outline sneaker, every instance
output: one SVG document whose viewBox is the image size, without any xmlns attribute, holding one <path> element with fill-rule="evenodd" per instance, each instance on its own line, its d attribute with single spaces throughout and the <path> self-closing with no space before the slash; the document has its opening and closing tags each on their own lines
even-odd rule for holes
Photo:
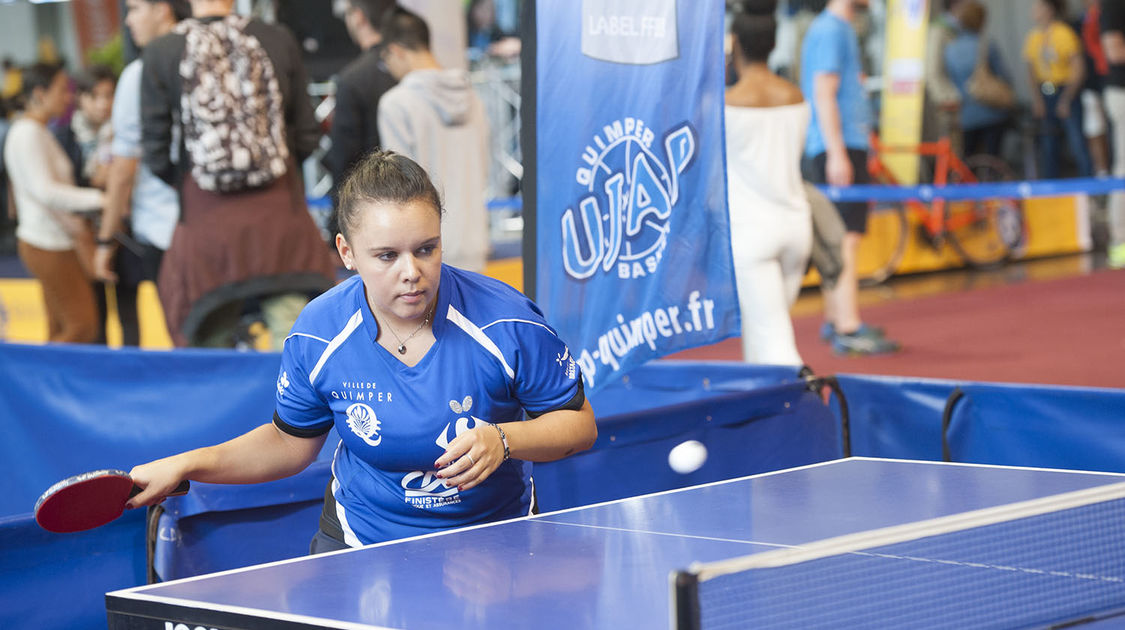
<svg viewBox="0 0 1125 630">
<path fill-rule="evenodd" d="M 819 335 L 820 340 L 825 343 L 831 343 L 832 339 L 835 335 L 835 326 L 830 322 L 824 322 L 820 328 Z"/>
<path fill-rule="evenodd" d="M 1121 269 L 1125 268 L 1125 242 L 1111 247 L 1108 249 L 1107 266 L 1111 269 Z"/>
<path fill-rule="evenodd" d="M 838 334 L 833 337 L 832 342 L 833 352 L 838 355 L 856 356 L 889 354 L 897 351 L 902 347 L 898 342 L 888 339 L 881 334 L 864 334 L 862 329 L 855 333 L 849 334 Z"/>
<path fill-rule="evenodd" d="M 819 334 L 821 341 L 825 343 L 832 343 L 833 339 L 836 335 L 835 325 L 830 322 L 824 322 L 821 327 Z M 861 323 L 855 334 L 866 336 L 884 337 L 884 328 L 873 326 L 869 326 L 865 323 Z"/>
</svg>

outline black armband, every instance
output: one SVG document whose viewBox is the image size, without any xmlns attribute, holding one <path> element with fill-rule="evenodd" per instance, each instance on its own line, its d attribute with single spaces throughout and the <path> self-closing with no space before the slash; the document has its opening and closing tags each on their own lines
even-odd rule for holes
<svg viewBox="0 0 1125 630">
<path fill-rule="evenodd" d="M 273 417 L 273 422 L 276 427 L 283 432 L 292 436 L 302 438 L 312 438 L 321 436 L 327 433 L 332 429 L 334 423 L 329 423 L 325 426 L 307 427 L 296 427 L 287 423 L 281 419 L 275 410 Z"/>
<path fill-rule="evenodd" d="M 568 410 L 577 411 L 581 409 L 585 402 L 584 387 L 582 379 L 580 377 L 577 382 L 578 387 L 576 392 L 568 401 L 557 407 L 547 410 L 534 412 L 525 410 L 529 418 L 535 418 L 550 412 L 562 410 Z"/>
</svg>

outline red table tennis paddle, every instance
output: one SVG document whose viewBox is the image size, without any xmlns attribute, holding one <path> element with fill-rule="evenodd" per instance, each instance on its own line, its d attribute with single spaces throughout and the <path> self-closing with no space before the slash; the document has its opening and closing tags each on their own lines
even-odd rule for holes
<svg viewBox="0 0 1125 630">
<path fill-rule="evenodd" d="M 94 471 L 67 478 L 51 486 L 37 500 L 34 510 L 35 520 L 45 530 L 58 533 L 77 532 L 99 527 L 121 516 L 128 500 L 143 490 L 135 485 L 126 471 L 108 469 Z M 185 479 L 168 496 L 187 494 L 190 482 Z"/>
</svg>

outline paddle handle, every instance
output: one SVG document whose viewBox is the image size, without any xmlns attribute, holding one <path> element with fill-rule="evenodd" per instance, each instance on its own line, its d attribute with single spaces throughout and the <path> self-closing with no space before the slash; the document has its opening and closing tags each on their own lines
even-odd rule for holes
<svg viewBox="0 0 1125 630">
<path fill-rule="evenodd" d="M 178 496 L 186 494 L 190 488 L 190 480 L 184 480 L 174 488 L 167 496 Z M 134 484 L 129 496 L 131 498 L 142 492 L 143 489 Z"/>
</svg>

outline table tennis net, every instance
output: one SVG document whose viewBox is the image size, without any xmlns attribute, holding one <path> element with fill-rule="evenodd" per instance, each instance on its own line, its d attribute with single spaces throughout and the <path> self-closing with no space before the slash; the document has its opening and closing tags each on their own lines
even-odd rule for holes
<svg viewBox="0 0 1125 630">
<path fill-rule="evenodd" d="M 673 575 L 673 624 L 681 628 L 797 628 L 840 627 L 1013 628 L 1046 626 L 1118 612 L 1125 607 L 1125 483 L 1121 483 L 830 539 L 795 548 L 782 549 L 693 567 Z"/>
</svg>

